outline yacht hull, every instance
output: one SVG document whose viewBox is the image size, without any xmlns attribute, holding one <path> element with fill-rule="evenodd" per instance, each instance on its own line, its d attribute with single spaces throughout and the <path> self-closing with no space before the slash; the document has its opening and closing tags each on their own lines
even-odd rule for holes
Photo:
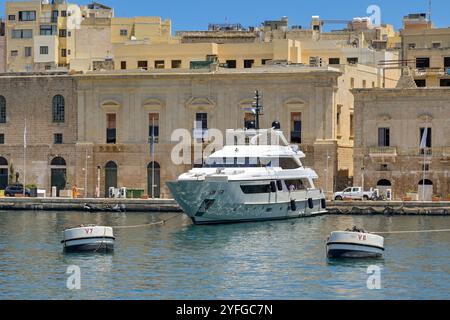
<svg viewBox="0 0 450 320">
<path fill-rule="evenodd" d="M 244 195 L 241 190 L 240 186 L 240 182 L 219 182 L 197 181 L 179 181 L 177 182 L 168 182 L 167 185 L 175 199 L 184 211 L 192 220 L 196 225 L 235 223 L 278 220 L 282 220 L 313 216 L 326 213 L 326 209 L 324 206 L 324 195 L 320 190 L 306 191 L 294 195 L 287 192 L 280 192 L 252 195 Z"/>
</svg>

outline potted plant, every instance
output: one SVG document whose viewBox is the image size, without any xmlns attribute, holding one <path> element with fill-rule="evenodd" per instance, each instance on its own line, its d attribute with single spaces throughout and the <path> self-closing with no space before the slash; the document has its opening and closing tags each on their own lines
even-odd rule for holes
<svg viewBox="0 0 450 320">
<path fill-rule="evenodd" d="M 432 200 L 434 202 L 440 202 L 441 200 L 441 199 L 440 195 L 433 195 Z"/>
<path fill-rule="evenodd" d="M 34 184 L 28 184 L 27 186 L 26 184 L 26 189 L 29 189 L 30 191 L 30 197 L 32 197 L 36 198 L 37 196 L 37 186 Z"/>
<path fill-rule="evenodd" d="M 414 190 L 411 189 L 406 192 L 406 196 L 405 198 L 409 199 L 407 200 L 403 200 L 406 201 L 418 201 L 419 197 L 418 196 L 418 192 Z"/>
</svg>

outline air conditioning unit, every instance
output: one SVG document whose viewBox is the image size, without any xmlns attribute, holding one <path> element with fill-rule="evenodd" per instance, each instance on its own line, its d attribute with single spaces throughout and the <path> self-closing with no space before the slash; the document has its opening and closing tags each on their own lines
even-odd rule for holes
<svg viewBox="0 0 450 320">
<path fill-rule="evenodd" d="M 310 57 L 309 61 L 309 65 L 312 67 L 321 67 L 323 65 L 323 61 L 322 58 L 318 57 Z"/>
<path fill-rule="evenodd" d="M 127 189 L 126 187 L 122 187 L 121 189 L 120 187 L 119 194 L 119 198 L 123 198 L 126 199 L 127 197 Z"/>
<path fill-rule="evenodd" d="M 109 190 L 109 194 L 108 192 L 109 198 L 119 198 L 120 196 L 120 189 L 114 187 L 110 187 Z"/>
</svg>

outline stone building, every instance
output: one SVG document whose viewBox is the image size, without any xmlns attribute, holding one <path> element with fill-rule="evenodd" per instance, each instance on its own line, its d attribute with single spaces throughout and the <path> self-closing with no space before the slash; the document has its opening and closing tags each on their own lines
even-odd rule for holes
<svg viewBox="0 0 450 320">
<path fill-rule="evenodd" d="M 76 149 L 77 133 L 77 107 L 76 84 L 73 77 L 55 74 L 51 75 L 31 75 L 25 76 L 10 74 L 5 74 L 0 77 L 0 160 L 1 166 L 0 189 L 4 188 L 9 182 L 15 182 L 15 172 L 19 172 L 19 182 L 37 186 L 50 192 L 52 186 L 63 189 L 76 183 L 75 176 L 77 165 Z M 26 136 L 26 148 L 24 148 L 24 136 Z"/>
<path fill-rule="evenodd" d="M 185 129 L 191 133 L 195 127 L 195 121 L 202 118 L 203 129 L 218 129 L 223 133 L 230 128 L 241 128 L 253 115 L 245 110 L 251 106 L 256 88 L 263 94 L 264 114 L 261 127 L 270 127 L 273 121 L 279 120 L 286 136 L 293 143 L 298 143 L 307 155 L 305 165 L 315 167 L 320 177 L 318 184 L 331 192 L 340 179 L 347 183 L 353 167 L 351 148 L 352 144 L 351 111 L 344 92 L 350 89 L 343 84 L 342 73 L 339 69 L 323 67 L 274 66 L 242 70 L 221 69 L 213 72 L 207 70 L 153 71 L 144 73 L 126 72 L 92 73 L 73 76 L 77 84 L 78 108 L 78 149 L 88 150 L 77 154 L 77 162 L 88 161 L 88 193 L 92 195 L 97 187 L 103 196 L 110 186 L 115 186 L 142 189 L 151 194 L 152 156 L 150 151 L 149 138 L 154 122 L 157 129 L 157 142 L 154 147 L 156 195 L 170 197 L 164 181 L 176 179 L 178 175 L 192 167 L 192 163 L 181 165 L 173 164 L 171 153 L 177 142 L 171 141 L 171 135 L 177 129 Z M 85 178 L 85 174 L 79 166 L 76 176 L 79 186 Z M 343 119 L 344 114 L 349 117 L 348 122 Z"/>
<path fill-rule="evenodd" d="M 419 200 L 425 195 L 425 200 L 431 200 L 432 195 L 438 195 L 442 198 L 446 198 L 450 193 L 450 90 L 446 88 L 399 88 L 397 89 L 358 89 L 352 90 L 355 100 L 355 122 L 354 175 L 355 185 L 363 185 L 366 189 L 377 188 L 385 192 L 391 188 L 395 199 L 402 199 L 408 193 L 417 193 Z M 427 137 L 423 140 L 425 129 Z"/>
</svg>

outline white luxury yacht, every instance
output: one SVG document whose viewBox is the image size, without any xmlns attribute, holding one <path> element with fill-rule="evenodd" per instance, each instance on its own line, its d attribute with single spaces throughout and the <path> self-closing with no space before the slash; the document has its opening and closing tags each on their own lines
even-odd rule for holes
<svg viewBox="0 0 450 320">
<path fill-rule="evenodd" d="M 195 224 L 211 224 L 290 219 L 326 213 L 326 203 L 324 193 L 315 187 L 314 182 L 318 177 L 314 170 L 303 167 L 301 159 L 305 157 L 304 153 L 299 150 L 298 146 L 289 145 L 281 130 L 273 128 L 268 130 L 227 130 L 227 138 L 233 142 L 208 157 L 202 168 L 195 168 L 179 177 L 177 182 L 168 182 L 167 184 L 176 201 Z"/>
</svg>

